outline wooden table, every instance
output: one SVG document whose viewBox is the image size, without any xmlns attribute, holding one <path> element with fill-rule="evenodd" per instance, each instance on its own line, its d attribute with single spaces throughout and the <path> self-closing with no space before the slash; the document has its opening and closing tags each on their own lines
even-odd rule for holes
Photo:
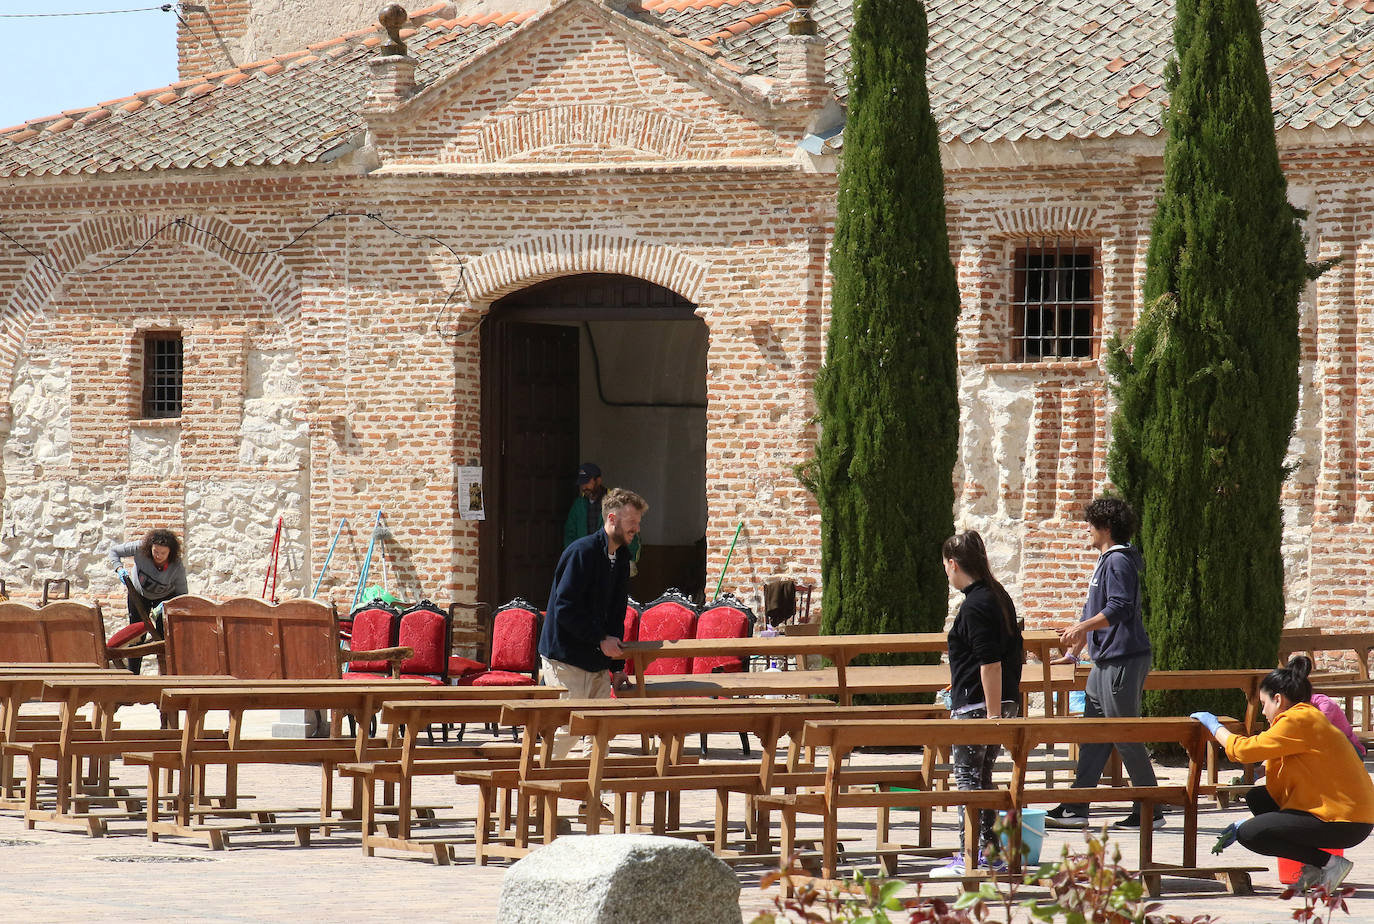
<svg viewBox="0 0 1374 924">
<path fill-rule="evenodd" d="M 883 653 L 942 653 L 948 650 L 946 633 L 907 633 L 800 637 L 790 636 L 636 642 L 623 644 L 627 660 L 634 662 L 636 690 L 638 696 L 729 695 L 765 695 L 783 693 L 838 696 L 842 705 L 850 705 L 854 693 L 885 693 L 937 692 L 950 684 L 947 665 L 872 666 L 850 667 L 850 661 L 861 655 Z M 819 671 L 751 672 L 691 675 L 663 675 L 652 680 L 645 678 L 644 667 L 661 657 L 737 656 L 743 658 L 755 655 L 777 657 L 818 655 L 831 661 L 835 666 Z M 1046 710 L 1052 709 L 1054 691 L 1066 689 L 1074 682 L 1073 665 L 1052 665 L 1051 651 L 1063 647 L 1056 632 L 1039 630 L 1024 632 L 1025 650 L 1041 661 L 1039 684 L 1024 679 L 1023 692 L 1036 685 L 1045 695 Z M 779 674 L 785 679 L 759 679 L 760 674 Z"/>
<path fill-rule="evenodd" d="M 830 749 L 825 789 L 820 793 L 773 798 L 784 811 L 783 856 L 789 855 L 795 823 L 787 820 L 788 812 L 823 815 L 823 877 L 835 879 L 838 855 L 837 816 L 840 809 L 892 805 L 966 805 L 966 842 L 975 843 L 978 808 L 1017 809 L 1034 804 L 1059 803 L 1071 797 L 1140 801 L 1142 816 L 1147 818 L 1155 803 L 1180 804 L 1184 815 L 1183 866 L 1173 867 L 1153 861 L 1151 825 L 1140 828 L 1140 871 L 1152 895 L 1158 894 L 1161 876 L 1224 879 L 1235 893 L 1248 893 L 1250 868 L 1197 868 L 1197 798 L 1206 791 L 1201 782 L 1201 769 L 1213 742 L 1210 734 L 1197 721 L 1186 718 L 1132 718 L 1083 720 L 1059 717 L 971 721 L 949 720 L 910 722 L 875 720 L 807 722 L 802 743 Z M 906 793 L 846 793 L 848 767 L 844 758 L 856 747 L 933 746 L 951 747 L 962 744 L 997 744 L 1007 749 L 1014 766 L 1008 789 Z M 1179 742 L 1190 755 L 1189 774 L 1183 787 L 1098 787 L 1093 789 L 1031 788 L 1026 785 L 1026 765 L 1030 752 L 1040 745 L 1126 742 Z M 1233 719 L 1222 721 L 1238 731 L 1240 723 Z"/>
</svg>

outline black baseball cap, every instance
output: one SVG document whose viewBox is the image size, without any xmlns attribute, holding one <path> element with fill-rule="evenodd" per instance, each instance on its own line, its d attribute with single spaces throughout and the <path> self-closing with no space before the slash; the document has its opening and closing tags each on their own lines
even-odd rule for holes
<svg viewBox="0 0 1374 924">
<path fill-rule="evenodd" d="M 596 478 L 601 477 L 602 473 L 598 465 L 591 462 L 584 462 L 579 468 L 576 479 L 576 483 L 580 486 L 588 483 Z"/>
</svg>

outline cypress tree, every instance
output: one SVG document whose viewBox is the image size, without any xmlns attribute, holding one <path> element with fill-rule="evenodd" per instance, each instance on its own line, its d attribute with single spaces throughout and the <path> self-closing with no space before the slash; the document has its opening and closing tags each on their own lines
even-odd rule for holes
<svg viewBox="0 0 1374 924">
<path fill-rule="evenodd" d="M 941 544 L 952 531 L 953 484 L 959 422 L 955 330 L 959 306 L 955 272 L 949 255 L 938 131 L 931 112 L 925 78 L 926 21 L 924 4 L 910 0 L 855 0 L 851 40 L 852 72 L 831 264 L 833 284 L 826 361 L 815 383 L 821 432 L 816 455 L 803 477 L 817 495 L 822 517 L 824 604 L 823 631 L 828 634 L 939 631 L 947 614 L 948 588 L 940 557 Z"/>
<path fill-rule="evenodd" d="M 1285 607 L 1280 492 L 1286 474 L 1284 460 L 1298 404 L 1299 333 L 1297 303 L 1309 274 L 1298 212 L 1288 202 L 1276 146 L 1269 84 L 1261 42 L 1261 20 L 1254 0 L 1177 0 L 1174 56 L 1166 70 L 1164 182 L 1152 226 L 1141 318 L 1128 343 L 1111 343 L 1108 364 L 1118 405 L 1108 466 L 1112 479 L 1140 514 L 1146 614 L 1157 669 L 1274 666 Z M 1201 708 L 1233 710 L 1240 702 L 1233 695 L 1158 691 L 1146 694 L 1147 713 L 1177 716 Z"/>
</svg>

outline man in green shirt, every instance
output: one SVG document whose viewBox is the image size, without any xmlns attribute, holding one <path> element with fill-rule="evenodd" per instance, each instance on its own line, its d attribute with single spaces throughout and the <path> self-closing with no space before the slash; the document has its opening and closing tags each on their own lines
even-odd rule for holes
<svg viewBox="0 0 1374 924">
<path fill-rule="evenodd" d="M 589 535 L 603 528 L 602 501 L 607 492 L 599 466 L 591 462 L 585 462 L 579 467 L 576 480 L 579 495 L 573 502 L 564 523 L 563 534 L 563 548 L 584 536 Z M 629 546 L 631 558 L 631 576 L 637 573 L 637 564 L 642 544 L 637 534 Z"/>
</svg>

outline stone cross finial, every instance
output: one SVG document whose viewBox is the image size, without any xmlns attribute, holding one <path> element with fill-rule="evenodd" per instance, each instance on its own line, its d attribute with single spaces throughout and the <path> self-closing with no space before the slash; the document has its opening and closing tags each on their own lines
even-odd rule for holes
<svg viewBox="0 0 1374 924">
<path fill-rule="evenodd" d="M 388 33 L 390 42 L 382 47 L 379 52 L 379 56 L 402 56 L 406 54 L 408 48 L 399 35 L 400 28 L 408 21 L 408 13 L 399 3 L 390 3 L 382 8 L 378 16 L 378 21 Z"/>
<path fill-rule="evenodd" d="M 789 35 L 817 35 L 817 30 L 816 22 L 811 18 L 811 9 L 815 0 L 790 0 L 796 12 L 789 22 Z"/>
</svg>

